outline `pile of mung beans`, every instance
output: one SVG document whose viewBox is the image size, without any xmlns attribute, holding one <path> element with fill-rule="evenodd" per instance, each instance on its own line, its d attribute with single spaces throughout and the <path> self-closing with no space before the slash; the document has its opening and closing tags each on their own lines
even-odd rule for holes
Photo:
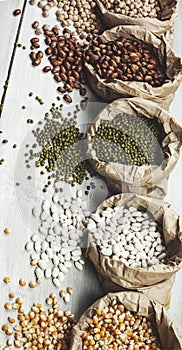
<svg viewBox="0 0 182 350">
<path fill-rule="evenodd" d="M 77 125 L 76 120 L 78 111 L 80 110 L 78 104 L 72 116 L 73 117 L 64 117 L 61 111 L 62 105 L 59 110 L 55 108 L 51 108 L 51 113 L 46 113 L 44 122 L 40 121 L 39 124 L 43 124 L 42 128 L 38 127 L 34 130 L 32 132 L 36 140 L 29 151 L 25 153 L 26 159 L 26 167 L 31 168 L 30 162 L 35 159 L 35 166 L 39 168 L 43 168 L 40 172 L 41 176 L 45 174 L 45 170 L 49 174 L 47 183 L 42 191 L 46 192 L 48 187 L 52 184 L 51 180 L 58 181 L 65 181 L 71 185 L 76 183 L 81 184 L 87 176 L 89 170 L 85 161 L 84 145 L 83 144 L 84 135 L 80 131 Z M 27 143 L 27 149 L 29 146 Z"/>
<path fill-rule="evenodd" d="M 102 79 L 105 79 L 106 82 L 111 82 L 116 79 L 128 82 L 129 81 L 145 82 L 154 87 L 158 87 L 165 83 L 166 77 L 165 71 L 159 62 L 157 57 L 154 52 L 154 50 L 142 42 L 137 40 L 124 37 L 121 37 L 114 41 L 107 41 L 102 35 L 94 38 L 85 54 L 85 61 L 94 67 L 97 75 Z"/>
<path fill-rule="evenodd" d="M 94 309 L 94 314 L 88 321 L 88 328 L 81 334 L 82 340 L 82 349 L 85 350 L 104 349 L 111 350 L 116 350 L 120 349 L 125 350 L 137 350 L 141 349 L 150 350 L 160 350 L 161 348 L 157 336 L 154 332 L 151 322 L 145 317 L 137 314 L 128 310 L 115 297 L 109 304 L 102 309 L 98 308 Z"/>
<path fill-rule="evenodd" d="M 129 165 L 137 165 L 139 166 L 147 164 L 160 164 L 163 158 L 163 154 L 161 148 L 162 139 L 164 134 L 161 126 L 158 122 L 156 118 L 152 119 L 142 115 L 130 115 L 126 113 L 119 113 L 111 122 L 107 121 L 102 121 L 93 137 L 92 135 L 92 141 L 93 149 L 96 153 L 97 158 L 101 161 L 106 162 L 112 162 Z"/>
</svg>

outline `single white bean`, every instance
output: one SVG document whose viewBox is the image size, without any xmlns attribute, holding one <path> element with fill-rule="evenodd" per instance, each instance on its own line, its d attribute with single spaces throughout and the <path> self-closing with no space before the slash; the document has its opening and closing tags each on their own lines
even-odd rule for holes
<svg viewBox="0 0 182 350">
<path fill-rule="evenodd" d="M 77 260 L 74 264 L 77 269 L 81 271 L 82 269 L 83 271 L 83 265 L 78 261 Z"/>
<path fill-rule="evenodd" d="M 58 288 L 60 287 L 61 283 L 60 279 L 56 278 L 52 278 L 54 279 L 52 280 L 55 286 Z"/>
<path fill-rule="evenodd" d="M 42 279 L 44 275 L 44 274 L 41 268 L 37 267 L 35 270 L 35 275 L 37 279 Z"/>
<path fill-rule="evenodd" d="M 45 276 L 47 279 L 51 278 L 51 268 L 47 268 L 45 271 Z"/>
</svg>

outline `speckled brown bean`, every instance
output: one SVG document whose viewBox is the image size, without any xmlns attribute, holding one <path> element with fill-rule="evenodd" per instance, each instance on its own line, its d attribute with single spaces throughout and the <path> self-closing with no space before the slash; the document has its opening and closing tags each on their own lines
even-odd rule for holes
<svg viewBox="0 0 182 350">
<path fill-rule="evenodd" d="M 36 55 L 36 58 L 41 59 L 43 58 L 43 52 L 42 51 L 38 51 Z"/>
<path fill-rule="evenodd" d="M 51 47 L 47 47 L 45 51 L 46 54 L 49 55 L 52 53 L 52 48 Z"/>
<path fill-rule="evenodd" d="M 75 77 L 71 76 L 68 78 L 68 83 L 70 84 L 74 84 L 76 81 Z"/>
<path fill-rule="evenodd" d="M 78 73 L 79 72 L 74 69 L 73 71 L 73 75 L 76 79 L 77 80 L 81 79 L 80 78 L 80 74 Z"/>
<path fill-rule="evenodd" d="M 50 66 L 46 66 L 43 68 L 43 72 L 47 72 L 51 71 L 51 67 Z"/>
<path fill-rule="evenodd" d="M 49 37 L 50 37 L 54 36 L 54 32 L 50 30 L 45 30 L 45 35 Z"/>
<path fill-rule="evenodd" d="M 56 74 L 55 73 L 54 78 L 57 82 L 61 82 L 62 80 L 60 76 Z"/>
<path fill-rule="evenodd" d="M 63 87 L 61 86 L 56 89 L 61 93 L 65 93 L 66 91 L 67 90 Z"/>
<path fill-rule="evenodd" d="M 54 66 L 54 68 L 52 70 L 53 73 L 59 73 L 60 69 L 60 66 L 56 65 L 58 66 Z"/>
<path fill-rule="evenodd" d="M 36 53 L 33 51 L 31 51 L 30 56 L 31 59 L 34 60 L 36 59 Z"/>
<path fill-rule="evenodd" d="M 75 82 L 74 87 L 76 89 L 81 89 L 81 84 L 77 82 Z"/>
<path fill-rule="evenodd" d="M 55 55 L 51 55 L 51 57 L 50 55 L 48 59 L 51 61 L 58 59 L 57 58 L 57 56 Z"/>
<path fill-rule="evenodd" d="M 35 42 L 39 42 L 39 38 L 33 37 L 35 38 L 31 38 L 31 40 L 30 40 L 32 44 L 37 43 Z"/>
<path fill-rule="evenodd" d="M 46 37 L 45 42 L 47 45 L 50 45 L 51 43 L 52 42 L 50 37 Z"/>
<path fill-rule="evenodd" d="M 71 96 L 70 96 L 67 94 L 66 93 L 63 97 L 66 102 L 71 103 L 72 103 L 72 99 Z"/>
<path fill-rule="evenodd" d="M 68 78 L 66 75 L 67 74 L 61 73 L 60 76 L 63 81 L 67 82 Z"/>
<path fill-rule="evenodd" d="M 70 63 L 66 61 L 64 64 L 64 66 L 67 72 L 68 71 L 71 69 L 71 64 Z"/>
<path fill-rule="evenodd" d="M 39 26 L 39 22 L 38 21 L 34 21 L 32 25 L 33 30 L 34 29 L 37 29 Z"/>
<path fill-rule="evenodd" d="M 67 57 L 67 62 L 71 63 L 69 64 L 74 64 L 75 62 L 74 57 Z"/>
<path fill-rule="evenodd" d="M 66 74 L 66 69 L 62 64 L 60 68 L 61 73 Z"/>
<path fill-rule="evenodd" d="M 73 91 L 73 88 L 67 83 L 66 82 L 64 86 L 66 90 L 66 91 L 71 92 Z"/>
<path fill-rule="evenodd" d="M 14 16 L 17 16 L 21 14 L 21 9 L 16 9 L 13 13 Z"/>
<path fill-rule="evenodd" d="M 35 66 L 36 66 L 40 65 L 41 61 L 40 59 L 36 59 L 31 63 Z"/>
<path fill-rule="evenodd" d="M 38 42 L 34 42 L 36 43 L 32 44 L 34 48 L 40 48 L 40 44 Z"/>
</svg>

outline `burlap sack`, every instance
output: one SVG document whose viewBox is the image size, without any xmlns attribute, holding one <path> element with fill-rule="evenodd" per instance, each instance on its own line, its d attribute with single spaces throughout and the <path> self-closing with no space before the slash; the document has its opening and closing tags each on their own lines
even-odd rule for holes
<svg viewBox="0 0 182 350">
<path fill-rule="evenodd" d="M 172 45 L 173 30 L 174 22 L 177 16 L 177 0 L 160 0 L 159 2 L 161 10 L 161 14 L 160 19 L 155 18 L 153 19 L 148 17 L 138 18 L 134 18 L 124 15 L 116 13 L 110 12 L 112 11 L 107 10 L 100 0 L 96 0 L 98 10 L 103 22 L 110 28 L 114 26 L 123 25 L 136 25 L 143 26 L 153 33 L 159 36 L 166 35 L 168 40 L 170 39 Z"/>
<path fill-rule="evenodd" d="M 182 221 L 179 216 L 172 211 L 169 204 L 149 198 L 133 194 L 119 194 L 111 197 L 105 201 L 97 208 L 96 213 L 100 214 L 101 211 L 108 207 L 132 205 L 143 211 L 149 210 L 161 227 L 163 234 L 168 255 L 167 264 L 162 264 L 155 265 L 145 268 L 135 268 L 129 267 L 120 261 L 114 261 L 112 258 L 102 255 L 94 240 L 93 240 L 91 232 L 88 233 L 88 246 L 86 252 L 86 256 L 89 258 L 96 268 L 98 273 L 101 277 L 102 286 L 105 291 L 127 290 L 125 289 L 141 291 L 147 295 L 152 300 L 159 302 L 167 307 L 169 306 L 170 298 L 171 295 L 170 290 L 173 284 L 176 272 L 179 271 L 182 266 Z"/>
<path fill-rule="evenodd" d="M 137 98 L 125 99 L 116 100 L 104 109 L 97 117 L 91 125 L 87 133 L 88 147 L 88 158 L 92 167 L 106 179 L 113 193 L 130 192 L 161 199 L 167 194 L 167 188 L 168 178 L 175 166 L 180 155 L 180 149 L 182 142 L 182 128 L 168 112 L 158 107 L 155 103 Z M 164 155 L 164 158 L 161 165 L 144 165 L 140 166 L 132 165 L 127 165 L 111 162 L 107 163 L 99 160 L 93 152 L 91 139 L 95 134 L 102 121 L 107 120 L 111 122 L 117 114 L 123 112 L 130 114 L 141 114 L 149 117 L 150 118 L 157 117 L 159 122 L 162 126 L 166 135 L 162 143 L 162 151 Z"/>
<path fill-rule="evenodd" d="M 126 26 L 118 26 L 103 32 L 102 36 L 108 41 L 116 40 L 121 37 L 126 37 L 141 41 L 150 46 L 153 47 L 158 57 L 161 64 L 166 67 L 166 72 L 168 79 L 161 87 L 152 87 L 149 83 L 133 81 L 123 81 L 115 78 L 112 82 L 106 82 L 106 79 L 101 79 L 92 65 L 86 62 L 85 65 L 87 77 L 91 87 L 95 93 L 108 102 L 124 97 L 138 97 L 147 99 L 155 102 L 163 108 L 168 110 L 171 103 L 173 101 L 174 95 L 182 80 L 182 66 L 180 57 L 177 57 L 164 38 L 160 38 L 145 28 L 140 26 Z"/>
<path fill-rule="evenodd" d="M 130 311 L 136 312 L 140 315 L 147 317 L 151 322 L 153 326 L 159 337 L 161 345 L 161 350 L 181 350 L 180 341 L 175 329 L 174 325 L 163 306 L 157 303 L 152 302 L 145 296 L 141 293 L 133 292 L 122 292 L 118 293 L 109 293 L 104 297 L 98 300 L 89 308 L 86 311 L 81 317 L 76 326 L 73 328 L 71 340 L 70 350 L 82 350 L 82 340 L 81 336 L 83 332 L 87 330 L 88 326 L 89 319 L 95 314 L 95 309 L 98 308 L 102 309 L 108 305 L 112 301 L 114 297 L 117 297 L 119 303 L 121 303 Z"/>
</svg>

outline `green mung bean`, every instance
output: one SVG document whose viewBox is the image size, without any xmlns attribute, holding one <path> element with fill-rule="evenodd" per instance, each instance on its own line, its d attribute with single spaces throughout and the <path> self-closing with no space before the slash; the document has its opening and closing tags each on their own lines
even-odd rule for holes
<svg viewBox="0 0 182 350">
<path fill-rule="evenodd" d="M 112 162 L 130 165 L 136 165 L 140 166 L 146 164 L 161 164 L 163 157 L 161 146 L 164 133 L 160 124 L 158 123 L 156 118 L 152 119 L 141 115 L 131 115 L 124 113 L 116 115 L 112 122 L 107 121 L 103 121 L 98 128 L 96 134 L 92 137 L 93 143 L 93 148 L 95 149 L 98 159 L 104 162 Z"/>
<path fill-rule="evenodd" d="M 51 113 L 46 113 L 42 129 L 38 128 L 32 131 L 33 134 L 36 139 L 36 144 L 33 144 L 30 151 L 30 155 L 29 159 L 35 159 L 35 167 L 44 167 L 48 173 L 55 176 L 56 181 L 63 180 L 73 186 L 75 183 L 82 184 L 88 172 L 87 166 L 85 160 L 85 156 L 81 141 L 84 139 L 84 135 L 79 129 L 74 118 L 64 118 L 61 112 L 56 108 L 54 102 L 51 109 Z M 39 151 L 34 152 L 35 146 L 39 147 Z M 48 181 L 48 185 L 45 185 L 45 189 L 52 183 Z M 44 174 L 43 169 L 40 174 Z M 71 117 L 70 113 L 68 117 Z"/>
</svg>

